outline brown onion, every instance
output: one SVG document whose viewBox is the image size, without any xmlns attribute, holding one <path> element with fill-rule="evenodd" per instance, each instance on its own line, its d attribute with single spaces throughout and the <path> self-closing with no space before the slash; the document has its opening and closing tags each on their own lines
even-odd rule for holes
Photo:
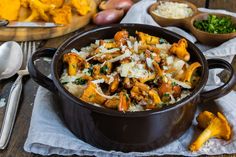
<svg viewBox="0 0 236 157">
<path fill-rule="evenodd" d="M 97 25 L 104 25 L 116 23 L 120 21 L 124 14 L 124 11 L 123 10 L 113 9 L 109 9 L 99 12 L 93 16 L 93 22 Z"/>
<path fill-rule="evenodd" d="M 106 1 L 102 1 L 99 6 L 99 7 L 101 10 L 112 9 L 122 9 L 126 12 L 128 11 L 133 4 L 133 1 L 131 0 L 110 0 Z"/>
</svg>

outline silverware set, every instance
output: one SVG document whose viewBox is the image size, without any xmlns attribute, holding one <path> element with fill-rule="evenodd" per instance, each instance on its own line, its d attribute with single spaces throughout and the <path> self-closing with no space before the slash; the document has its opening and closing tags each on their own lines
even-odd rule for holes
<svg viewBox="0 0 236 157">
<path fill-rule="evenodd" d="M 21 68 L 17 71 L 18 76 L 16 80 L 12 86 L 10 92 L 8 100 L 4 117 L 0 134 L 0 149 L 5 149 L 9 141 L 14 124 L 16 116 L 18 106 L 21 94 L 22 88 L 22 78 L 30 73 L 28 73 L 28 69 L 27 67 L 29 59 L 33 53 L 34 52 L 36 51 L 36 47 L 37 43 L 35 42 L 21 42 L 20 44 L 23 54 L 23 60 Z"/>
</svg>

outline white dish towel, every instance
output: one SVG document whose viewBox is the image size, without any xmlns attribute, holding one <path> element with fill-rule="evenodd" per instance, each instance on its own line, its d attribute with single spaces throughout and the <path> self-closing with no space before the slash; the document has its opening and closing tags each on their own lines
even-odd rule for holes
<svg viewBox="0 0 236 157">
<path fill-rule="evenodd" d="M 191 142 L 200 131 L 195 126 L 195 120 L 192 126 L 181 138 L 161 148 L 146 152 L 132 152 L 126 153 L 115 151 L 107 151 L 96 148 L 76 138 L 66 127 L 58 115 L 57 104 L 56 105 L 51 92 L 39 86 L 34 104 L 30 127 L 24 147 L 25 151 L 43 155 L 59 154 L 60 155 L 70 155 L 75 154 L 80 155 L 111 156 L 131 156 L 129 157 L 138 156 L 161 155 L 166 155 L 170 154 L 175 155 L 194 156 L 206 154 L 208 155 L 227 154 L 236 153 L 236 136 L 235 138 L 236 130 L 236 93 L 233 91 L 226 96 L 212 102 L 206 106 L 199 104 L 198 111 L 202 110 L 219 111 L 224 114 L 232 125 L 234 135 L 230 141 L 226 141 L 215 139 L 211 139 L 200 151 L 193 153 L 188 151 L 188 147 Z M 148 6 L 156 1 L 153 0 L 144 0 L 135 4 L 124 18 L 121 23 L 138 23 L 154 25 L 158 26 L 146 12 Z M 223 58 L 229 61 L 231 61 L 236 52 L 236 39 L 233 39 L 216 48 L 213 48 L 199 44 L 196 44 L 204 53 L 208 58 Z M 168 27 L 167 29 L 177 32 L 179 34 L 184 36 L 193 42 L 197 42 L 195 38 L 186 32 L 176 27 Z M 215 87 L 221 83 L 218 77 L 214 75 L 219 71 L 213 71 L 207 85 Z M 212 12 L 221 12 L 235 16 L 236 14 L 224 11 L 225 10 L 218 10 L 200 9 L 201 11 Z"/>
</svg>

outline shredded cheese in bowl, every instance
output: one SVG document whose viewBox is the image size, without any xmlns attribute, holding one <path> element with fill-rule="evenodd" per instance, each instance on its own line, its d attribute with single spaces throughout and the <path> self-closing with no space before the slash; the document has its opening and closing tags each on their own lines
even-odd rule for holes
<svg viewBox="0 0 236 157">
<path fill-rule="evenodd" d="M 160 5 L 158 5 L 157 9 L 153 11 L 153 13 L 161 17 L 173 19 L 180 19 L 189 17 L 193 15 L 193 11 L 188 5 L 184 3 L 172 2 L 160 2 Z"/>
</svg>

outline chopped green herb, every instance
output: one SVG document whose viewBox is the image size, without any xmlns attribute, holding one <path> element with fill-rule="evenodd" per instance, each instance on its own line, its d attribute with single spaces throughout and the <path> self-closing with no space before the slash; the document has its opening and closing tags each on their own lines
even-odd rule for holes
<svg viewBox="0 0 236 157">
<path fill-rule="evenodd" d="M 161 99 L 163 103 L 164 102 L 165 104 L 165 102 L 169 102 L 171 99 L 170 95 L 167 93 L 163 94 L 163 95 Z"/>
<path fill-rule="evenodd" d="M 91 67 L 90 67 L 87 72 L 90 76 L 91 76 L 93 72 L 93 68 Z"/>
<path fill-rule="evenodd" d="M 171 96 L 167 93 L 163 94 L 164 97 L 168 97 Z"/>
<path fill-rule="evenodd" d="M 129 96 L 126 92 L 125 97 L 126 95 L 126 101 L 130 100 L 129 99 Z"/>
<path fill-rule="evenodd" d="M 90 94 L 88 98 L 90 99 L 96 96 L 93 94 L 91 94 L 91 96 Z"/>
<path fill-rule="evenodd" d="M 91 76 L 93 71 L 92 68 L 87 68 L 89 69 L 84 69 L 82 72 L 87 75 Z"/>
<path fill-rule="evenodd" d="M 105 74 L 106 74 L 106 73 L 108 70 L 108 66 L 107 65 L 103 66 L 100 70 L 100 73 Z"/>
<path fill-rule="evenodd" d="M 87 83 L 87 80 L 86 80 L 82 78 L 77 78 L 73 83 L 77 85 L 83 85 Z"/>
<path fill-rule="evenodd" d="M 63 85 L 70 83 L 68 82 L 62 82 Z"/>
<path fill-rule="evenodd" d="M 176 86 L 177 85 L 176 82 L 172 82 L 171 84 L 172 86 Z"/>
<path fill-rule="evenodd" d="M 202 20 L 196 21 L 195 20 L 194 25 L 196 28 L 206 32 L 217 34 L 225 34 L 229 33 L 236 32 L 236 28 L 232 21 L 230 17 L 218 17 L 215 15 L 208 15 L 207 19 L 206 20 Z"/>
</svg>

